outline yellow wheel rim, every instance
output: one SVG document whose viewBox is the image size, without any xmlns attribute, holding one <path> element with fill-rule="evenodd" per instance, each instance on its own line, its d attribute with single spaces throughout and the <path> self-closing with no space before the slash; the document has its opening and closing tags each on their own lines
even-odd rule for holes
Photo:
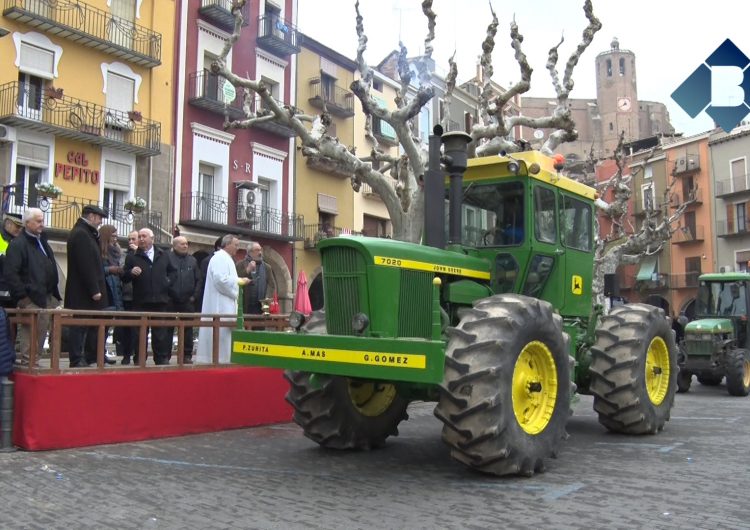
<svg viewBox="0 0 750 530">
<path fill-rule="evenodd" d="M 670 374 L 670 361 L 668 348 L 664 340 L 660 337 L 655 337 L 649 344 L 646 357 L 645 376 L 646 387 L 649 399 L 655 405 L 660 405 L 666 397 L 669 388 Z"/>
<path fill-rule="evenodd" d="M 743 364 L 743 384 L 745 388 L 746 388 L 750 387 L 750 361 L 745 360 Z"/>
<path fill-rule="evenodd" d="M 528 434 L 535 435 L 543 431 L 549 423 L 554 413 L 557 395 L 558 385 L 556 364 L 550 350 L 544 343 L 537 341 L 531 341 L 523 348 L 515 364 L 512 381 L 512 394 L 513 410 L 517 421 L 523 430 Z"/>
<path fill-rule="evenodd" d="M 360 414 L 370 417 L 375 417 L 384 413 L 396 398 L 397 393 L 395 385 L 372 382 L 349 380 L 348 388 L 350 397 L 353 404 Z"/>
</svg>

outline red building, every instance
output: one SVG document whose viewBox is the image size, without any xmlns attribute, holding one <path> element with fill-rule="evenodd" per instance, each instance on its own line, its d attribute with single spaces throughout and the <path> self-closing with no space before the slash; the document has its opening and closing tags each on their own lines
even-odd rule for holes
<svg viewBox="0 0 750 530">
<path fill-rule="evenodd" d="M 190 242 L 207 250 L 211 248 L 217 237 L 229 233 L 239 234 L 243 242 L 256 241 L 263 246 L 265 259 L 272 271 L 268 296 L 277 291 L 285 311 L 292 294 L 293 244 L 303 233 L 303 220 L 293 212 L 294 134 L 292 129 L 270 122 L 247 129 L 224 129 L 225 118 L 240 119 L 245 117 L 242 107 L 243 94 L 210 71 L 211 64 L 221 53 L 227 39 L 233 31 L 232 0 L 181 0 L 176 63 L 177 95 L 175 185 L 175 207 L 173 223 Z M 240 38 L 227 57 L 227 64 L 234 73 L 266 83 L 277 100 L 283 104 L 293 103 L 295 59 L 300 50 L 299 35 L 293 22 L 296 17 L 296 0 L 248 1 L 244 9 L 244 24 Z M 252 103 L 253 112 L 263 111 L 257 96 Z"/>
</svg>

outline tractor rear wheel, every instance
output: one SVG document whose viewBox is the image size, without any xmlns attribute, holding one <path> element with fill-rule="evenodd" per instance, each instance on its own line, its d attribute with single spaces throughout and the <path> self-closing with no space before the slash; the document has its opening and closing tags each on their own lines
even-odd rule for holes
<svg viewBox="0 0 750 530">
<path fill-rule="evenodd" d="M 398 394 L 394 385 L 386 382 L 360 380 L 344 377 L 315 374 L 297 371 L 286 371 L 284 375 L 291 385 L 285 399 L 294 407 L 293 421 L 302 427 L 306 436 L 326 448 L 339 449 L 371 449 L 383 446 L 387 437 L 398 434 L 397 424 L 408 418 L 406 411 L 409 402 Z M 324 312 L 318 310 L 303 327 L 303 332 L 322 334 L 326 333 Z"/>
<path fill-rule="evenodd" d="M 669 420 L 677 385 L 677 347 L 672 329 L 662 310 L 646 304 L 630 304 L 616 307 L 607 315 L 603 317 L 596 331 L 596 341 L 592 348 L 592 361 L 590 366 L 591 384 L 590 389 L 594 397 L 594 408 L 599 417 L 599 422 L 611 431 L 630 434 L 656 433 L 663 429 L 665 422 Z"/>
<path fill-rule="evenodd" d="M 735 396 L 747 396 L 750 392 L 750 351 L 743 349 L 732 349 L 727 353 L 726 372 L 726 376 L 727 388 L 730 395 Z"/>
<path fill-rule="evenodd" d="M 706 374 L 699 374 L 697 377 L 698 382 L 705 386 L 718 386 L 723 379 L 723 375 L 716 375 L 708 373 Z"/>
<path fill-rule="evenodd" d="M 435 415 L 444 422 L 442 438 L 450 447 L 453 458 L 481 472 L 498 475 L 515 474 L 529 476 L 544 470 L 544 459 L 556 456 L 562 441 L 566 436 L 565 426 L 571 413 L 571 373 L 572 359 L 568 353 L 568 336 L 562 332 L 562 320 L 547 302 L 519 295 L 503 294 L 480 300 L 466 313 L 457 327 L 448 329 L 449 339 L 445 361 L 445 374 Z"/>
</svg>

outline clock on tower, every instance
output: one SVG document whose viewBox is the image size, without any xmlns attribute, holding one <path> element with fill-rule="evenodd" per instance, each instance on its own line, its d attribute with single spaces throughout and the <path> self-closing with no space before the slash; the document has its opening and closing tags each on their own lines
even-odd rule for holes
<svg viewBox="0 0 750 530">
<path fill-rule="evenodd" d="M 630 110 L 631 108 L 631 102 L 629 98 L 625 97 L 619 97 L 617 100 L 617 110 L 619 111 L 626 112 Z"/>
</svg>

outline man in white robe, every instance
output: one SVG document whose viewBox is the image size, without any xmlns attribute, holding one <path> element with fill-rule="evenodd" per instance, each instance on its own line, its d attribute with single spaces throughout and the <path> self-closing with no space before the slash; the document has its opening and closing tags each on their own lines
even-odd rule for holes
<svg viewBox="0 0 750 530">
<path fill-rule="evenodd" d="M 221 247 L 212 257 L 208 267 L 205 283 L 205 289 L 202 307 L 202 314 L 227 314 L 232 316 L 221 320 L 235 322 L 237 313 L 237 299 L 240 287 L 247 279 L 240 279 L 237 274 L 234 260 L 239 244 L 239 239 L 231 234 L 223 237 Z M 197 363 L 208 364 L 212 363 L 213 331 L 212 327 L 200 327 Z M 219 363 L 229 363 L 231 358 L 231 327 L 221 327 L 219 337 Z"/>
</svg>

